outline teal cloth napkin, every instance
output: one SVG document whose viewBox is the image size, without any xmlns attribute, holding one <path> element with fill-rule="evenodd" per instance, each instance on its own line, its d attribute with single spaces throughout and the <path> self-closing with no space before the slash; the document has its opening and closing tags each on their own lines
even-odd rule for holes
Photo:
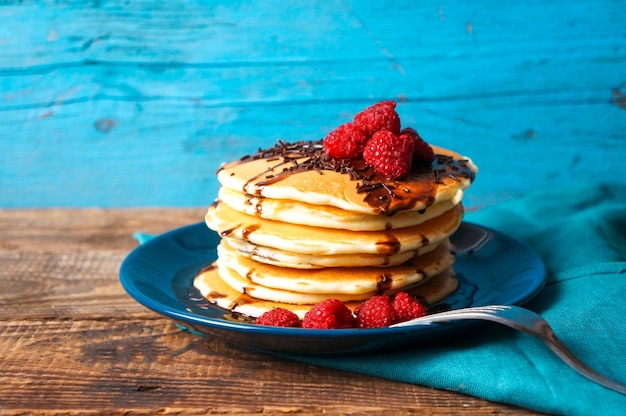
<svg viewBox="0 0 626 416">
<path fill-rule="evenodd" d="M 546 264 L 549 280 L 541 293 L 525 306 L 543 316 L 573 353 L 597 370 L 626 384 L 626 186 L 593 184 L 575 189 L 546 191 L 466 214 L 466 220 L 490 227 L 525 242 L 539 252 Z M 534 338 L 499 325 L 487 323 L 478 331 L 448 343 L 405 350 L 346 356 L 318 356 L 282 354 L 285 358 L 326 367 L 459 392 L 493 401 L 507 403 L 550 414 L 577 415 L 626 415 L 626 397 L 587 380 L 559 360 L 548 348 Z"/>
<path fill-rule="evenodd" d="M 626 185 L 590 185 L 574 189 L 546 191 L 467 214 L 465 220 L 490 227 L 525 242 L 540 253 L 548 269 L 548 280 L 544 289 L 525 307 L 541 314 L 575 355 L 597 370 L 626 384 Z M 486 324 L 480 332 L 459 338 L 457 342 L 394 352 L 347 356 L 316 356 L 288 355 L 293 360 L 410 383 L 459 392 L 493 401 L 507 403 L 550 414 L 577 415 L 626 415 L 626 397 L 587 380 L 563 363 L 537 339 L 496 324 Z"/>
</svg>

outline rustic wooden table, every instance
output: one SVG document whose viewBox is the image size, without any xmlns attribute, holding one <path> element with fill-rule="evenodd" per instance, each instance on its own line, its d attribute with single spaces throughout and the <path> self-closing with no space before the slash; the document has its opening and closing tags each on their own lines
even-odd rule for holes
<svg viewBox="0 0 626 416">
<path fill-rule="evenodd" d="M 190 334 L 132 300 L 119 284 L 118 269 L 125 255 L 136 246 L 132 232 L 158 233 L 198 221 L 218 191 L 215 171 L 219 164 L 282 140 L 318 139 L 377 99 L 395 99 L 404 124 L 417 128 L 428 141 L 470 155 L 482 170 L 465 199 L 474 211 L 549 186 L 573 186 L 582 178 L 609 178 L 622 181 L 626 154 L 626 80 L 624 0 L 532 1 L 505 4 L 495 1 L 392 1 L 318 0 L 249 2 L 225 0 L 199 0 L 111 2 L 0 2 L 0 414 L 177 413 L 393 413 L 400 410 L 430 414 L 526 414 L 530 412 L 453 393 L 332 370 L 246 352 Z"/>
<path fill-rule="evenodd" d="M 430 414 L 534 414 L 529 411 L 450 392 L 307 365 L 240 350 L 215 339 L 205 339 L 181 330 L 174 324 L 138 304 L 125 293 L 118 280 L 118 269 L 126 254 L 136 246 L 131 234 L 138 230 L 157 233 L 199 221 L 205 209 L 51 209 L 47 210 L 0 210 L 0 389 L 0 414 L 86 414 L 103 412 L 109 414 L 285 413 L 308 414 L 395 414 L 399 412 Z"/>
</svg>

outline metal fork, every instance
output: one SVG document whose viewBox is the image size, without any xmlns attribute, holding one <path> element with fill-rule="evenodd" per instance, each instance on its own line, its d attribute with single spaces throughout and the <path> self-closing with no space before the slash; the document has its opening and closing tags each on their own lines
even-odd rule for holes
<svg viewBox="0 0 626 416">
<path fill-rule="evenodd" d="M 502 324 L 540 339 L 559 357 L 572 368 L 589 379 L 605 387 L 626 395 L 626 385 L 610 379 L 594 370 L 575 357 L 557 337 L 547 322 L 539 315 L 529 310 L 514 306 L 491 305 L 489 306 L 466 308 L 427 315 L 419 318 L 392 325 L 392 327 L 400 327 L 420 325 L 427 325 L 438 322 L 447 322 L 459 320 L 486 320 Z"/>
</svg>

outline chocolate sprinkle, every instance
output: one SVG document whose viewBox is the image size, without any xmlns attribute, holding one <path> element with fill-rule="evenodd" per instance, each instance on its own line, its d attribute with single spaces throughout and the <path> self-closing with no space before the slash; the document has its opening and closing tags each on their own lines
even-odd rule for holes
<svg viewBox="0 0 626 416">
<path fill-rule="evenodd" d="M 390 180 L 378 173 L 362 159 L 346 159 L 332 158 L 326 154 L 322 140 L 287 142 L 279 140 L 275 146 L 265 149 L 259 149 L 256 153 L 242 157 L 239 161 L 222 166 L 220 170 L 227 166 L 262 159 L 273 162 L 277 162 L 256 177 L 250 179 L 248 183 L 254 182 L 257 187 L 264 187 L 282 180 L 291 175 L 301 172 L 314 171 L 322 175 L 326 171 L 349 175 L 350 179 L 357 182 L 356 187 L 357 193 L 365 194 L 364 200 L 381 213 L 391 214 L 404 209 L 410 209 L 417 201 L 431 205 L 434 201 L 434 186 L 444 183 L 443 179 L 447 177 L 457 181 L 464 179 L 474 180 L 474 173 L 467 164 L 467 160 L 457 160 L 450 156 L 437 154 L 433 164 L 426 166 L 416 162 L 407 177 L 399 180 Z M 402 193 L 395 192 L 399 185 Z M 264 178 L 259 182 L 254 181 Z"/>
</svg>

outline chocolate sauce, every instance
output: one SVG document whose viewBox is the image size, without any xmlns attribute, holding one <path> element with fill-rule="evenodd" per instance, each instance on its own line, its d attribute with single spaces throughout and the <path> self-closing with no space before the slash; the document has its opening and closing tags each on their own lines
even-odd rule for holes
<svg viewBox="0 0 626 416">
<path fill-rule="evenodd" d="M 259 302 L 259 300 L 252 297 L 246 293 L 246 288 L 244 288 L 244 293 L 240 295 L 234 300 L 232 305 L 230 309 L 234 309 L 238 306 L 248 304 L 253 304 Z"/>
<path fill-rule="evenodd" d="M 399 252 L 401 248 L 401 244 L 399 240 L 394 236 L 390 234 L 386 234 L 386 240 L 376 242 L 376 248 L 378 253 L 384 255 L 391 255 L 395 254 Z"/>
<path fill-rule="evenodd" d="M 221 237 L 226 237 L 233 233 L 235 230 L 239 228 L 242 224 L 240 224 L 236 226 L 225 230 L 219 233 Z"/>
<path fill-rule="evenodd" d="M 226 295 L 215 291 L 211 291 L 208 295 L 207 297 L 210 299 L 215 299 L 222 298 L 226 297 Z"/>
<path fill-rule="evenodd" d="M 427 272 L 426 274 L 425 270 L 421 269 L 417 268 L 419 269 L 416 269 L 416 273 L 420 275 L 425 279 L 428 277 Z"/>
<path fill-rule="evenodd" d="M 201 274 L 212 270 L 217 268 L 217 266 L 215 263 L 211 263 L 203 268 L 197 273 L 200 274 Z"/>
<path fill-rule="evenodd" d="M 324 171 L 331 171 L 349 175 L 350 179 L 357 182 L 356 187 L 358 193 L 364 194 L 364 201 L 377 212 L 391 215 L 396 212 L 413 208 L 416 204 L 433 205 L 438 187 L 446 177 L 456 181 L 467 179 L 473 182 L 474 174 L 466 160 L 458 160 L 446 155 L 438 155 L 432 165 L 415 164 L 407 176 L 398 180 L 390 180 L 378 173 L 362 159 L 342 159 L 332 158 L 325 153 L 322 139 L 316 141 L 300 141 L 291 143 L 280 141 L 272 148 L 260 149 L 255 153 L 243 157 L 238 161 L 222 166 L 219 170 L 255 160 L 264 159 L 275 162 L 265 171 L 248 180 L 244 186 L 245 193 L 249 185 L 253 184 L 255 189 L 254 195 L 260 195 L 262 188 L 276 183 L 294 174 L 311 171 L 315 171 L 322 175 Z"/>
<path fill-rule="evenodd" d="M 248 240 L 250 234 L 259 229 L 260 228 L 260 224 L 254 224 L 247 226 L 242 232 L 242 237 L 244 240 Z"/>
<path fill-rule="evenodd" d="M 391 287 L 393 282 L 393 280 L 390 274 L 386 273 L 385 273 L 378 276 L 377 285 L 377 292 L 381 294 L 392 288 Z"/>
<path fill-rule="evenodd" d="M 260 199 L 259 201 L 255 206 L 255 211 L 256 215 L 261 216 L 262 214 L 262 204 Z"/>
</svg>

